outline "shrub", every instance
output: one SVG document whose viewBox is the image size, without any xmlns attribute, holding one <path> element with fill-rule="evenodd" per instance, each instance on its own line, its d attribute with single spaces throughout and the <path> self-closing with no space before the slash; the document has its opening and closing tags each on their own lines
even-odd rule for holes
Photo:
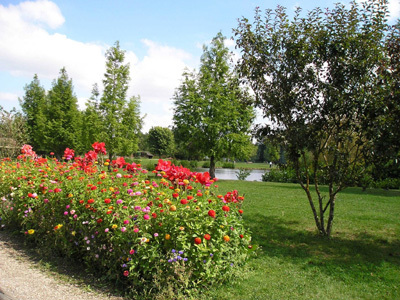
<svg viewBox="0 0 400 300">
<path fill-rule="evenodd" d="M 190 294 L 193 288 L 202 288 L 228 280 L 235 270 L 239 269 L 255 248 L 250 245 L 251 235 L 244 227 L 241 208 L 244 198 L 235 191 L 219 196 L 208 173 L 194 173 L 187 169 L 161 160 L 152 174 L 136 163 L 128 164 L 121 158 L 112 162 L 113 170 L 109 173 L 100 169 L 93 159 L 95 152 L 73 161 L 58 161 L 54 159 L 35 159 L 29 156 L 21 157 L 19 161 L 4 160 L 0 166 L 0 222 L 18 229 L 29 239 L 41 246 L 48 247 L 61 254 L 84 262 L 86 266 L 112 281 L 122 283 L 137 293 L 154 293 L 166 291 L 168 286 L 173 289 L 180 288 L 180 293 Z M 75 154 L 69 149 L 69 158 Z"/>
<path fill-rule="evenodd" d="M 204 161 L 202 164 L 202 168 L 210 168 L 210 161 Z"/>
<path fill-rule="evenodd" d="M 240 168 L 239 171 L 236 171 L 236 176 L 238 180 L 245 180 L 251 173 L 250 171 L 243 168 Z"/>
<path fill-rule="evenodd" d="M 224 162 L 222 166 L 222 168 L 231 168 L 231 169 L 235 168 L 235 166 L 233 162 Z"/>
</svg>

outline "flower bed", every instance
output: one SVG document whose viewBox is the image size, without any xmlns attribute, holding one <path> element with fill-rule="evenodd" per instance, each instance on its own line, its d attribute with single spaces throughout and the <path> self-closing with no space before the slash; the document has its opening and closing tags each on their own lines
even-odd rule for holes
<svg viewBox="0 0 400 300">
<path fill-rule="evenodd" d="M 99 276 L 119 281 L 135 289 L 155 290 L 170 285 L 189 291 L 194 287 L 200 287 L 226 280 L 248 257 L 252 250 L 250 234 L 244 228 L 242 217 L 243 211 L 241 207 L 244 198 L 235 191 L 218 196 L 215 179 L 211 179 L 208 173 L 193 173 L 188 169 L 160 160 L 154 172 L 148 172 L 138 164 L 125 162 L 123 158 L 104 163 L 98 162 L 98 153 L 106 153 L 104 143 L 95 143 L 92 150 L 83 157 L 74 157 L 73 149 L 66 149 L 63 162 L 53 158 L 37 158 L 31 147 L 25 145 L 18 160 L 3 159 L 0 165 L 0 224 L 17 228 L 29 239 L 42 246 L 53 248 L 58 253 L 84 262 L 89 269 L 99 272 Z M 105 172 L 102 165 L 112 164 L 112 172 Z"/>
</svg>

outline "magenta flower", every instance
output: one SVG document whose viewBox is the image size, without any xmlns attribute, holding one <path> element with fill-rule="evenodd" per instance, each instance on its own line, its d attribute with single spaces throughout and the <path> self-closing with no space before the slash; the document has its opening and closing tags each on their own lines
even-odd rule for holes
<svg viewBox="0 0 400 300">
<path fill-rule="evenodd" d="M 126 227 L 121 227 L 121 231 L 124 232 L 126 231 Z"/>
<path fill-rule="evenodd" d="M 120 199 L 119 199 L 115 202 L 118 204 L 122 204 L 124 202 Z"/>
<path fill-rule="evenodd" d="M 150 218 L 151 217 L 147 214 L 146 214 L 142 217 L 146 220 L 149 220 Z"/>
</svg>

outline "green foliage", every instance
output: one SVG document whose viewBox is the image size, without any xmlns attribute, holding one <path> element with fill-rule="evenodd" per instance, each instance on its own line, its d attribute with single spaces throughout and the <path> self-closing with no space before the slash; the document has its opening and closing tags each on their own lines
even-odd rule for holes
<svg viewBox="0 0 400 300">
<path fill-rule="evenodd" d="M 104 88 L 103 94 L 100 99 L 99 108 L 102 118 L 103 128 L 99 138 L 104 141 L 107 145 L 108 154 L 110 159 L 116 154 L 125 155 L 130 155 L 137 150 L 138 139 L 137 136 L 142 125 L 142 120 L 139 115 L 139 98 L 133 97 L 127 102 L 127 94 L 129 78 L 129 64 L 124 64 L 125 55 L 125 51 L 121 50 L 118 42 L 106 52 L 106 71 L 103 82 Z"/>
<path fill-rule="evenodd" d="M 236 75 L 230 69 L 229 61 L 230 57 L 229 50 L 224 44 L 224 38 L 220 32 L 212 41 L 210 49 L 204 46 L 199 73 L 186 71 L 183 75 L 183 82 L 174 95 L 174 135 L 179 149 L 184 149 L 193 156 L 210 156 L 210 176 L 215 177 L 215 162 L 223 157 L 235 157 L 240 158 L 251 155 L 250 131 L 250 127 L 255 115 L 253 109 L 246 104 L 251 98 L 247 90 L 242 88 Z"/>
<path fill-rule="evenodd" d="M 227 168 L 234 169 L 235 167 L 235 163 L 233 162 L 223 162 L 222 167 L 223 168 Z"/>
<path fill-rule="evenodd" d="M 40 84 L 37 74 L 35 74 L 32 82 L 24 87 L 25 93 L 22 99 L 19 99 L 20 104 L 26 121 L 27 132 L 28 136 L 28 142 L 39 152 L 46 151 L 46 137 L 47 131 L 46 131 L 48 108 L 48 101 L 45 90 Z"/>
<path fill-rule="evenodd" d="M 162 156 L 162 155 L 167 156 L 173 156 L 175 146 L 173 133 L 169 128 L 157 126 L 151 128 L 148 133 L 147 142 L 149 146 L 150 151 L 155 155 Z"/>
<path fill-rule="evenodd" d="M 237 172 L 236 170 L 236 175 L 238 180 L 246 180 L 246 178 L 252 173 L 248 170 L 243 168 L 240 168 Z"/>
<path fill-rule="evenodd" d="M 322 170 L 328 174 L 330 188 L 327 197 L 316 188 L 316 209 L 309 185 L 309 179 L 304 185 L 300 182 L 307 195 L 318 230 L 321 234 L 330 236 L 332 228 L 336 194 L 345 188 L 354 177 L 358 177 L 370 145 L 365 127 L 377 120 L 379 116 L 366 115 L 366 111 L 373 108 L 383 95 L 378 92 L 382 76 L 377 72 L 385 58 L 384 35 L 387 28 L 386 21 L 387 9 L 384 3 L 370 0 L 362 8 L 353 0 L 348 8 L 342 4 L 337 4 L 334 9 L 323 11 L 318 8 L 311 10 L 306 17 L 300 17 L 301 9 L 297 9 L 291 21 L 282 6 L 273 11 L 267 9 L 264 20 L 258 8 L 253 25 L 244 17 L 235 31 L 237 45 L 242 54 L 237 68 L 244 81 L 252 87 L 256 95 L 254 105 L 263 111 L 263 116 L 270 120 L 265 127 L 259 128 L 259 134 L 270 138 L 280 145 L 284 144 L 288 159 L 295 169 L 298 178 L 310 178 L 311 173 L 316 174 Z M 326 223 L 324 219 L 324 212 L 330 213 Z"/>
<path fill-rule="evenodd" d="M 21 113 L 15 111 L 15 108 L 9 112 L 5 110 L 0 105 L 0 157 L 16 157 L 20 152 L 20 150 L 23 144 L 27 143 L 28 137 L 26 122 L 26 120 Z"/>
<path fill-rule="evenodd" d="M 46 123 L 44 131 L 45 137 L 45 146 L 47 151 L 50 152 L 50 149 L 61 156 L 67 147 L 80 149 L 79 136 L 79 130 L 80 115 L 77 105 L 77 99 L 74 93 L 72 81 L 68 76 L 66 69 L 62 67 L 59 77 L 53 81 L 52 87 L 48 94 L 48 108 L 46 114 Z"/>
</svg>

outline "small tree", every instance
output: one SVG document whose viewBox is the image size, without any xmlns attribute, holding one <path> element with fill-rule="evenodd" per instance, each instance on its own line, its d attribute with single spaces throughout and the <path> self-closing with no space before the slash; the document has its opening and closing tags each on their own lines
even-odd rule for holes
<svg viewBox="0 0 400 300">
<path fill-rule="evenodd" d="M 200 69 L 198 74 L 186 71 L 183 75 L 184 79 L 181 85 L 177 90 L 173 98 L 175 106 L 173 119 L 175 138 L 180 148 L 185 148 L 192 156 L 210 156 L 210 176 L 215 178 L 215 162 L 222 157 L 242 157 L 250 154 L 250 127 L 255 116 L 253 108 L 247 105 L 251 97 L 246 89 L 240 86 L 237 76 L 231 70 L 229 63 L 230 56 L 229 51 L 224 44 L 223 34 L 219 33 L 212 41 L 210 49 L 204 46 Z"/>
<path fill-rule="evenodd" d="M 158 126 L 152 127 L 149 131 L 147 140 L 150 150 L 153 154 L 161 156 L 162 155 L 170 156 L 173 155 L 174 149 L 174 137 L 172 131 L 168 128 Z"/>
<path fill-rule="evenodd" d="M 380 76 L 378 70 L 384 58 L 383 38 L 386 27 L 385 18 L 388 12 L 384 1 L 372 1 L 365 2 L 361 8 L 353 0 L 348 8 L 338 3 L 333 10 L 327 9 L 324 13 L 318 8 L 309 12 L 307 18 L 300 17 L 301 8 L 297 10 L 291 22 L 282 6 L 273 11 L 267 9 L 264 22 L 259 9 L 256 10 L 254 25 L 243 17 L 235 31 L 237 47 L 241 49 L 242 57 L 238 64 L 238 70 L 243 78 L 254 90 L 256 97 L 254 104 L 262 110 L 265 117 L 270 120 L 268 125 L 259 128 L 259 134 L 272 138 L 285 147 L 288 158 L 296 170 L 298 179 L 308 198 L 318 231 L 323 235 L 331 236 L 334 217 L 336 195 L 361 174 L 364 164 L 364 154 L 370 146 L 366 132 L 363 127 L 366 121 L 366 112 L 380 96 L 377 92 Z M 318 181 L 318 176 L 323 171 L 328 178 L 328 195 L 322 194 Z M 310 187 L 310 176 L 314 176 L 316 201 Z M 326 221 L 325 212 L 329 213 Z"/>
</svg>

